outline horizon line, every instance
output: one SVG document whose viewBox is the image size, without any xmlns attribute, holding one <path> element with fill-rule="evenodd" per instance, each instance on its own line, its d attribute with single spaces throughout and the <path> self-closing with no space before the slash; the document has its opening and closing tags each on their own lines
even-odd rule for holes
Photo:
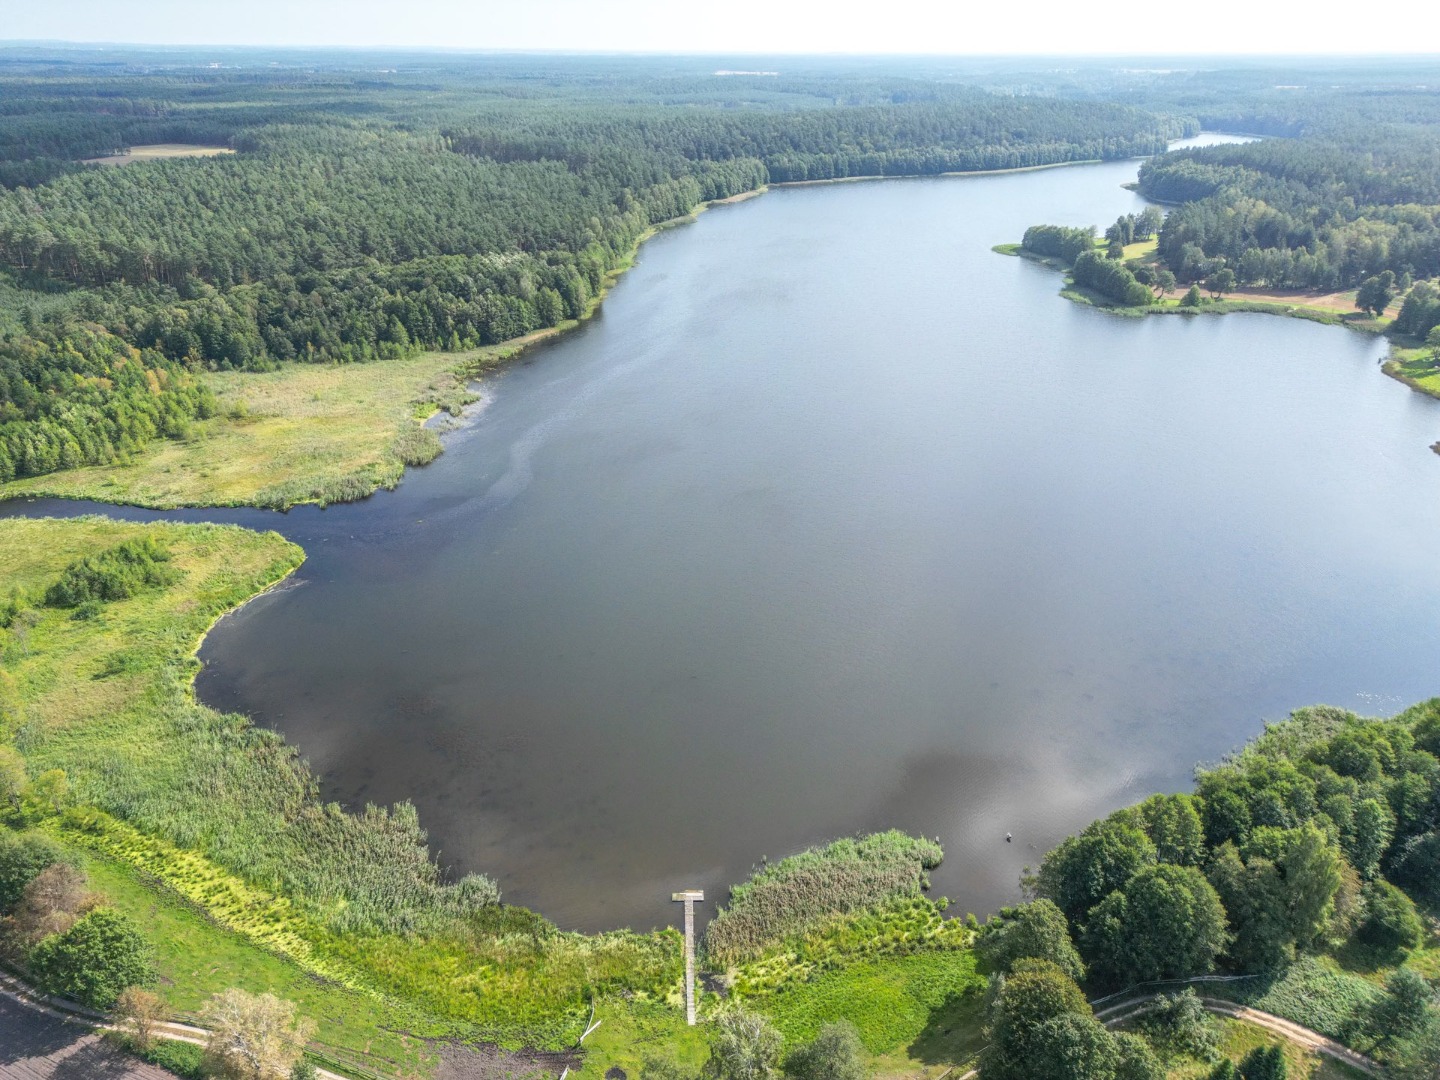
<svg viewBox="0 0 1440 1080">
<path fill-rule="evenodd" d="M 444 55 L 521 55 L 581 57 L 679 57 L 690 58 L 747 56 L 766 57 L 858 59 L 999 60 L 1044 59 L 1067 60 L 1184 60 L 1207 59 L 1230 60 L 1432 60 L 1440 64 L 1440 51 L 1312 52 L 1043 52 L 934 52 L 834 50 L 828 51 L 677 49 L 594 49 L 533 46 L 500 46 L 399 43 L 395 44 L 354 44 L 303 42 L 266 43 L 201 41 L 163 42 L 34 38 L 0 38 L 0 49 L 35 47 L 85 50 L 130 49 L 180 50 L 195 49 L 361 52 L 408 52 Z"/>
</svg>

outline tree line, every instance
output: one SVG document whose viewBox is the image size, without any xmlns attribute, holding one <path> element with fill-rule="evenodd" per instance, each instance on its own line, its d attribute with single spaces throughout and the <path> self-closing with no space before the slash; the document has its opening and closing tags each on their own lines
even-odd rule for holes
<svg viewBox="0 0 1440 1080">
<path fill-rule="evenodd" d="M 1418 279 L 1440 275 L 1440 138 L 1433 130 L 1391 125 L 1360 131 L 1183 150 L 1161 155 L 1141 166 L 1139 188 L 1149 198 L 1180 204 L 1167 216 L 1159 236 L 1159 255 L 1182 282 L 1198 281 L 1221 267 L 1230 269 L 1240 284 L 1317 289 L 1352 288 L 1388 270 L 1397 278 Z"/>
</svg>

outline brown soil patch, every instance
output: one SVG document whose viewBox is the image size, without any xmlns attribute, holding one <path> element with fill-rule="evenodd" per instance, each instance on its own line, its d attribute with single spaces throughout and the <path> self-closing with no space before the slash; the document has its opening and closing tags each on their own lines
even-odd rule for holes
<svg viewBox="0 0 1440 1080">
<path fill-rule="evenodd" d="M 1242 286 L 1224 296 L 1226 300 L 1259 302 L 1296 307 L 1301 307 L 1338 314 L 1353 314 L 1359 316 L 1360 312 L 1355 306 L 1355 290 L 1316 292 L 1297 289 L 1272 289 Z M 1188 286 L 1182 286 L 1167 293 L 1166 298 L 1177 299 L 1183 297 L 1188 290 Z M 1392 317 L 1398 313 L 1401 300 L 1397 299 L 1385 313 Z M 1208 298 L 1209 294 L 1201 284 L 1202 293 Z"/>
<path fill-rule="evenodd" d="M 559 1077 L 567 1067 L 573 1069 L 579 1066 L 581 1059 L 577 1054 L 563 1052 L 509 1051 L 493 1046 L 466 1046 L 451 1044 L 433 1045 L 440 1059 L 440 1063 L 434 1074 L 434 1080 L 552 1080 Z"/>
</svg>

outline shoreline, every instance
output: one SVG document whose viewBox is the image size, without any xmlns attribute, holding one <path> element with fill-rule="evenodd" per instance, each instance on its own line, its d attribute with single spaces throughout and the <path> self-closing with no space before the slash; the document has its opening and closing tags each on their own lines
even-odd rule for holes
<svg viewBox="0 0 1440 1080">
<path fill-rule="evenodd" d="M 1002 169 L 949 171 L 937 173 L 871 174 L 857 176 L 795 181 L 773 182 L 765 187 L 772 188 L 802 187 L 875 181 L 1007 175 L 1040 171 L 1071 166 L 1106 164 L 1118 161 L 1141 160 L 1146 158 L 1125 158 L 1121 159 L 1082 159 Z M 756 190 L 756 194 L 762 193 L 766 188 Z"/>
<path fill-rule="evenodd" d="M 582 328 L 597 315 L 610 291 L 634 265 L 645 242 L 664 231 L 694 222 L 699 215 L 712 207 L 738 204 L 767 193 L 769 184 L 727 197 L 698 203 L 689 213 L 651 225 L 642 232 L 620 263 L 606 274 L 597 293 L 588 300 L 584 311 L 577 317 L 505 341 L 450 355 L 436 350 L 421 350 L 408 359 L 426 356 L 452 356 L 454 360 L 444 372 L 467 385 L 542 346 L 555 343 Z M 214 498 L 180 501 L 121 497 L 107 498 L 44 485 L 47 478 L 65 475 L 73 470 L 63 470 L 0 485 L 0 503 L 31 499 L 54 499 L 157 511 L 188 509 L 251 509 L 285 513 L 300 505 L 336 505 L 360 502 L 384 490 L 394 490 L 408 471 L 424 466 L 401 463 L 394 482 L 366 479 L 367 490 L 350 498 L 323 501 L 319 498 L 301 499 L 281 506 L 264 504 L 258 497 L 232 499 Z M 433 407 L 423 414 L 417 411 L 412 418 L 415 427 L 421 427 L 446 410 L 443 404 L 430 403 Z M 360 370 L 392 362 L 383 360 L 350 367 Z M 26 490 L 11 490 L 13 483 L 35 484 Z M 403 425 L 390 435 L 391 439 L 403 435 L 409 426 Z"/>
<path fill-rule="evenodd" d="M 1285 303 L 1279 300 L 1248 299 L 1241 293 L 1218 299 L 1206 298 L 1200 307 L 1186 308 L 1173 304 L 1159 304 L 1136 307 L 1117 304 L 1102 295 L 1075 285 L 1069 274 L 1069 267 L 1061 259 L 1026 250 L 1019 243 L 1002 243 L 991 247 L 996 254 L 1027 259 L 1063 274 L 1059 295 L 1072 303 L 1094 308 L 1120 318 L 1139 318 L 1165 315 L 1191 317 L 1246 313 L 1267 314 L 1340 327 L 1357 332 L 1387 338 L 1389 351 L 1379 365 L 1383 374 L 1405 385 L 1415 392 L 1440 400 L 1440 390 L 1426 385 L 1402 370 L 1402 345 L 1392 337 L 1387 326 L 1358 312 L 1343 312 L 1332 309 Z M 1440 456 L 1440 439 L 1429 448 Z"/>
</svg>

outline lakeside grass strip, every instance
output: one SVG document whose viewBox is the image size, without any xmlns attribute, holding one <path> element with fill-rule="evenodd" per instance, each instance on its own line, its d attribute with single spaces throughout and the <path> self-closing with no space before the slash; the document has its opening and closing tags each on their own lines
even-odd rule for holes
<svg viewBox="0 0 1440 1080">
<path fill-rule="evenodd" d="M 159 882 L 195 906 L 218 925 L 239 934 L 264 949 L 293 962 L 310 973 L 351 990 L 366 990 L 363 978 L 333 958 L 320 955 L 309 940 L 316 932 L 289 898 L 252 887 L 199 854 L 142 832 L 98 810 L 81 810 L 47 822 L 46 830 L 64 844 L 81 847 L 123 863 Z"/>
</svg>

